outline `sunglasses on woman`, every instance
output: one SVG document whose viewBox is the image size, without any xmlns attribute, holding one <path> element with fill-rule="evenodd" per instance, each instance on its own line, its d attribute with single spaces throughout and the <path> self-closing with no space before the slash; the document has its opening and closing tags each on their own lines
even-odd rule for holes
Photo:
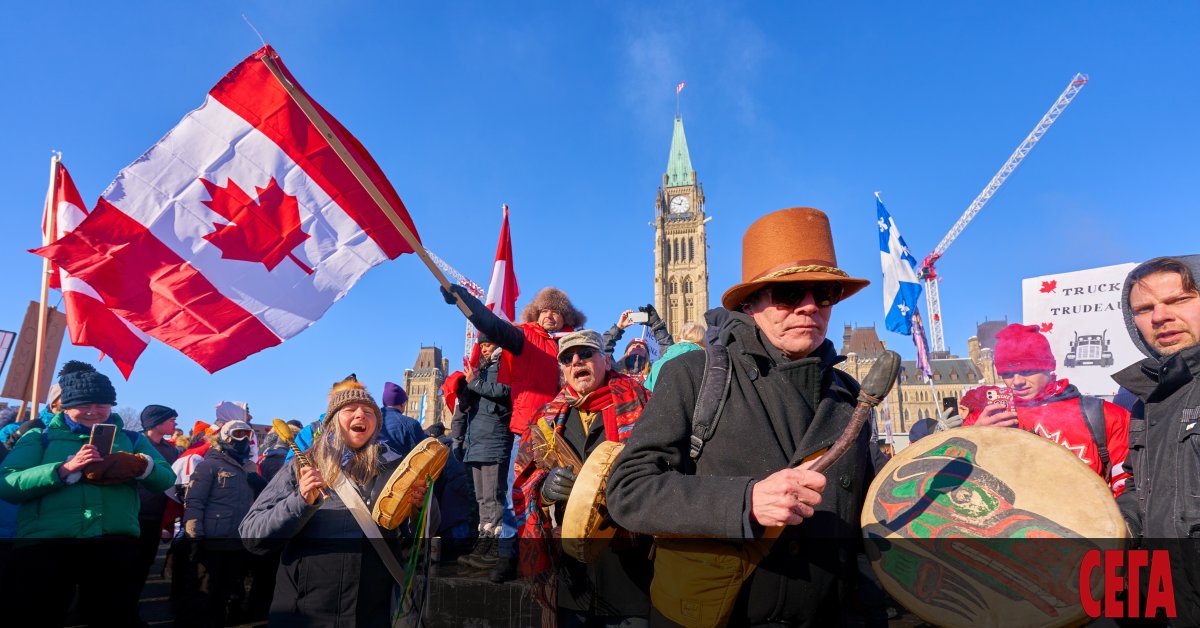
<svg viewBox="0 0 1200 628">
<path fill-rule="evenodd" d="M 571 351 L 561 354 L 558 359 L 563 366 L 571 364 L 573 360 L 573 356 L 578 355 L 581 360 L 587 360 L 593 357 L 595 350 L 589 347 L 590 348 L 583 348 L 576 351 Z"/>
<path fill-rule="evenodd" d="M 836 282 L 795 282 L 774 284 L 770 288 L 771 303 L 774 305 L 792 309 L 802 304 L 806 296 L 811 294 L 814 302 L 818 307 L 826 307 L 837 303 L 842 299 L 844 292 L 843 286 Z"/>
</svg>

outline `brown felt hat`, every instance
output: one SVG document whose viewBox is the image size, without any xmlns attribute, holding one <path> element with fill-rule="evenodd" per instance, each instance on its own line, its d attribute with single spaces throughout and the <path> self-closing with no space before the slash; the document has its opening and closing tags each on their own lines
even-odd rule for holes
<svg viewBox="0 0 1200 628">
<path fill-rule="evenodd" d="M 828 216 L 815 208 L 799 207 L 775 211 L 753 222 L 743 237 L 742 270 L 742 282 L 728 289 L 722 297 L 722 306 L 731 311 L 739 308 L 747 298 L 762 287 L 775 283 L 824 281 L 841 283 L 844 289 L 843 300 L 870 284 L 869 280 L 851 277 L 838 267 Z"/>
</svg>

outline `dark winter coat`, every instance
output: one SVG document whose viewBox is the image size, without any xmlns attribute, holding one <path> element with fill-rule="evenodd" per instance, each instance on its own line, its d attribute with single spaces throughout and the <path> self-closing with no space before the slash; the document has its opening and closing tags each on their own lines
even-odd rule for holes
<svg viewBox="0 0 1200 628">
<path fill-rule="evenodd" d="M 390 598 L 394 580 L 344 504 L 331 488 L 328 496 L 309 506 L 300 494 L 294 460 L 290 460 L 272 480 L 253 505 L 239 528 L 245 546 L 253 552 L 264 554 L 275 548 L 283 547 L 269 619 L 270 626 L 311 626 L 315 627 L 390 626 Z M 359 491 L 367 508 L 371 509 L 401 459 L 390 458 L 368 490 Z M 384 538 L 395 538 L 399 533 L 380 528 Z M 397 560 L 404 565 L 404 558 L 397 553 Z"/>
<path fill-rule="evenodd" d="M 167 505 L 168 498 L 166 493 L 162 491 L 152 491 L 143 485 L 139 484 L 138 491 L 140 502 L 139 520 L 149 522 L 153 525 L 158 525 L 161 521 Z M 143 434 L 165 460 L 168 465 L 172 465 L 178 458 L 180 452 L 175 446 L 163 439 L 159 443 L 155 443 Z"/>
<path fill-rule="evenodd" d="M 1114 375 L 1115 380 L 1138 396 L 1130 426 L 1130 465 L 1133 477 L 1126 481 L 1126 492 L 1117 500 L 1134 535 L 1156 538 L 1200 538 L 1200 345 L 1182 351 L 1161 362 L 1151 358 L 1130 366 Z"/>
<path fill-rule="evenodd" d="M 511 390 L 509 386 L 498 382 L 499 366 L 499 355 L 481 363 L 475 377 L 466 383 L 466 390 L 459 398 L 459 403 L 464 404 L 466 427 L 464 463 L 499 463 L 507 461 L 511 452 L 513 435 L 508 426 L 512 415 Z"/>
<path fill-rule="evenodd" d="M 1126 491 L 1118 502 L 1133 534 L 1153 538 L 1200 538 L 1200 346 L 1195 346 L 1166 357 L 1160 355 L 1139 333 L 1128 306 L 1132 284 L 1126 280 L 1123 290 L 1122 309 L 1131 340 L 1148 358 L 1115 374 L 1112 379 L 1139 398 L 1131 412 L 1129 461 L 1133 477 L 1126 482 Z M 1194 278 L 1200 279 L 1200 254 L 1181 258 L 1191 269 Z"/>
<path fill-rule="evenodd" d="M 705 352 L 688 352 L 665 365 L 655 392 L 616 464 L 608 486 L 608 508 L 617 525 L 640 533 L 693 535 L 738 540 L 762 536 L 763 528 L 750 522 L 750 496 L 754 483 L 830 446 L 844 430 L 853 412 L 858 387 L 849 376 L 834 373 L 834 365 L 841 360 L 827 339 L 810 357 L 788 362 L 778 350 L 763 341 L 751 317 L 732 312 L 716 336 L 729 349 L 732 383 L 717 428 L 695 463 L 689 455 L 693 411 L 706 360 Z M 798 625 L 835 625 L 841 609 L 850 601 L 856 576 L 856 552 L 861 534 L 859 518 L 865 493 L 873 476 L 871 427 L 865 425 L 852 448 L 827 471 L 828 483 L 814 517 L 787 528 L 742 588 L 730 622 L 735 625 L 776 622 Z"/>
<path fill-rule="evenodd" d="M 449 456 L 441 474 L 434 485 L 434 494 L 438 509 L 439 522 L 436 535 L 451 538 L 463 538 L 470 535 L 472 528 L 468 525 L 477 506 L 471 483 L 470 471 L 464 463 L 453 455 Z M 438 438 L 439 442 L 448 447 L 453 445 L 451 437 L 444 435 Z"/>
<path fill-rule="evenodd" d="M 1128 305 L 1132 284 L 1127 280 L 1123 288 L 1122 309 L 1131 340 L 1148 358 L 1117 373 L 1112 378 L 1138 398 L 1131 411 L 1128 465 L 1132 475 L 1117 502 L 1133 536 L 1142 539 L 1143 546 L 1153 548 L 1163 544 L 1173 550 L 1172 561 L 1179 625 L 1200 625 L 1200 344 L 1167 356 L 1161 355 L 1139 334 Z M 1194 277 L 1200 280 L 1200 255 L 1180 257 L 1189 267 Z M 1164 543 L 1162 539 L 1191 539 L 1183 542 Z"/>
<path fill-rule="evenodd" d="M 184 530 L 190 538 L 214 540 L 238 538 L 238 525 L 249 511 L 257 492 L 263 488 L 262 478 L 256 473 L 248 473 L 244 463 L 240 463 L 220 447 L 219 442 L 209 449 L 193 473 L 184 498 Z"/>
<path fill-rule="evenodd" d="M 265 482 L 270 482 L 283 466 L 285 464 L 288 450 L 285 448 L 278 448 L 276 449 L 268 449 L 264 454 L 262 459 L 259 463 L 259 471 Z"/>
</svg>

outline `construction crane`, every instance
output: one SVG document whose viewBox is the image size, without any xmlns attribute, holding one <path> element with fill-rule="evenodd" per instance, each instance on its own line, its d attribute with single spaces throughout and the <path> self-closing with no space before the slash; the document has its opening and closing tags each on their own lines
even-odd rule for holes
<svg viewBox="0 0 1200 628">
<path fill-rule="evenodd" d="M 923 281 L 930 318 L 931 341 L 932 351 L 945 352 L 945 345 L 938 287 L 939 278 L 936 272 L 935 264 L 964 230 L 1049 129 L 1088 81 L 1088 76 L 1077 73 L 1049 110 L 970 205 L 937 246 L 921 263 L 916 275 Z"/>
<path fill-rule="evenodd" d="M 485 293 L 479 285 L 469 279 L 447 263 L 427 247 L 425 251 L 438 268 L 458 284 L 466 288 L 471 295 L 481 300 L 485 298 Z M 475 340 L 475 330 L 469 321 L 466 326 L 464 355 L 470 356 Z"/>
</svg>

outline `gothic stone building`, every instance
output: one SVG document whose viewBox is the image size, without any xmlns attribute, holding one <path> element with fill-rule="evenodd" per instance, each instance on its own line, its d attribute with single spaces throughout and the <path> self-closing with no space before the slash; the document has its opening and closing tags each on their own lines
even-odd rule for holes
<svg viewBox="0 0 1200 628">
<path fill-rule="evenodd" d="M 441 387 L 449 370 L 448 360 L 443 357 L 441 349 L 435 346 L 427 347 L 422 345 L 413 368 L 405 370 L 403 386 L 408 395 L 408 399 L 404 413 L 421 421 L 423 428 L 427 428 L 435 422 L 441 422 L 449 428 L 452 413 L 448 409 L 441 395 Z M 425 407 L 424 417 L 421 413 L 423 398 Z"/>
<path fill-rule="evenodd" d="M 982 345 L 980 338 L 990 332 L 994 343 L 994 333 L 987 322 L 979 325 L 978 334 L 968 340 L 968 359 L 946 354 L 930 359 L 933 375 L 932 384 L 925 382 L 914 361 L 903 361 L 899 377 L 899 385 L 894 387 L 876 413 L 876 426 L 879 437 L 883 438 L 886 433 L 885 421 L 891 421 L 892 434 L 907 434 L 911 426 L 920 419 L 937 418 L 942 399 L 948 397 L 960 400 L 965 392 L 980 385 L 998 385 L 999 379 L 995 370 L 992 349 Z M 840 353 L 848 358 L 837 366 L 861 381 L 887 346 L 879 339 L 874 327 L 853 327 L 846 324 Z"/>
<path fill-rule="evenodd" d="M 686 322 L 703 322 L 703 313 L 709 309 L 705 199 L 702 187 L 692 166 L 685 136 L 682 118 L 676 116 L 667 168 L 658 191 L 655 204 L 655 270 L 654 274 L 655 306 L 673 336 L 677 336 Z"/>
</svg>

